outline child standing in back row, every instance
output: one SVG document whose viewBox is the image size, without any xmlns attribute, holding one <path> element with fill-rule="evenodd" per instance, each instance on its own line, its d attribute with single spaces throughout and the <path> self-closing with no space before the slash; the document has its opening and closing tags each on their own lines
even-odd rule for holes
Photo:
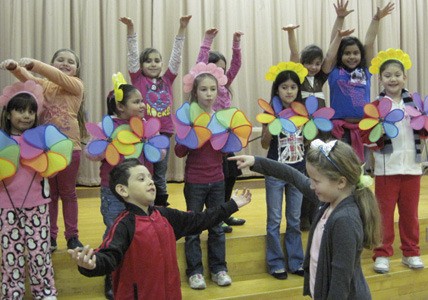
<svg viewBox="0 0 428 300">
<path fill-rule="evenodd" d="M 379 98 L 385 98 L 392 102 L 392 109 L 400 109 L 405 111 L 405 118 L 399 122 L 395 123 L 398 129 L 398 135 L 391 139 L 385 135 L 372 147 L 375 161 L 374 173 L 375 177 L 375 193 L 381 210 L 383 234 L 382 245 L 374 250 L 374 270 L 379 273 L 389 273 L 389 259 L 393 254 L 394 230 L 394 217 L 395 207 L 398 206 L 399 219 L 398 223 L 401 242 L 402 258 L 402 263 L 412 269 L 422 269 L 424 265 L 420 257 L 419 235 L 418 207 L 420 192 L 420 184 L 422 172 L 421 162 L 427 160 L 426 156 L 422 157 L 426 150 L 427 132 L 422 125 L 416 129 L 411 124 L 411 115 L 406 111 L 411 107 L 416 107 L 409 93 L 404 87 L 406 78 L 406 71 L 412 66 L 409 56 L 400 49 L 390 49 L 379 52 L 378 56 L 372 60 L 371 74 L 379 74 L 379 80 L 384 88 Z M 378 105 L 380 101 L 374 101 L 373 105 Z"/>
<path fill-rule="evenodd" d="M 1 299 L 23 299 L 25 295 L 26 266 L 28 265 L 31 292 L 33 299 L 55 300 L 57 293 L 55 285 L 50 249 L 49 220 L 49 195 L 46 191 L 46 183 L 40 174 L 28 166 L 20 163 L 14 176 L 2 179 L 0 186 L 0 221 L 2 262 L 1 267 L 2 286 L 1 291 Z M 43 88 L 31 80 L 24 83 L 18 82 L 4 89 L 3 94 L 0 98 L 0 105 L 3 109 L 1 115 L 1 128 L 20 145 L 23 139 L 22 135 L 27 129 L 34 128 L 37 124 L 37 118 L 42 110 L 43 102 Z M 2 130 L 0 132 L 2 143 L 8 138 Z M 2 173 L 7 167 L 2 164 Z"/>
<path fill-rule="evenodd" d="M 199 212 L 203 211 L 204 207 L 210 208 L 218 206 L 224 203 L 224 195 L 225 189 L 222 169 L 223 153 L 219 150 L 214 150 L 211 144 L 209 140 L 200 147 L 194 150 L 177 143 L 175 147 L 175 154 L 181 158 L 187 156 L 185 167 L 185 177 L 184 194 L 188 211 Z M 211 117 L 214 113 L 213 106 L 217 98 L 219 82 L 226 82 L 224 72 L 213 64 L 198 63 L 189 73 L 192 82 L 187 82 L 192 88 L 189 102 L 196 102 Z M 208 256 L 211 279 L 220 286 L 228 286 L 233 282 L 227 272 L 225 238 L 224 232 L 219 223 L 208 229 Z M 186 236 L 185 250 L 187 265 L 186 273 L 189 278 L 189 284 L 192 289 L 206 289 L 206 284 L 203 275 L 202 255 L 199 235 Z"/>
<path fill-rule="evenodd" d="M 173 108 L 173 102 L 172 85 L 178 73 L 181 61 L 181 57 L 185 36 L 185 31 L 192 16 L 188 15 L 180 18 L 180 25 L 178 33 L 175 39 L 167 71 L 161 76 L 163 63 L 161 55 L 159 51 L 153 48 L 146 48 L 139 54 L 137 39 L 132 19 L 123 17 L 119 20 L 127 26 L 128 54 L 128 68 L 131 78 L 131 82 L 140 92 L 146 107 L 146 119 L 153 118 L 158 118 L 161 122 L 160 134 L 166 135 L 170 138 L 174 132 L 174 128 L 171 115 Z M 155 204 L 165 206 L 169 204 L 167 201 L 168 197 L 166 176 L 169 153 L 169 148 L 168 148 L 164 159 L 154 164 L 154 170 L 153 177 L 157 190 Z"/>
<path fill-rule="evenodd" d="M 33 58 L 22 58 L 18 64 L 12 60 L 8 60 L 2 63 L 3 67 L 7 69 L 17 78 L 21 81 L 33 80 L 43 86 L 45 100 L 44 110 L 41 116 L 41 124 L 50 123 L 58 127 L 58 129 L 74 142 L 74 146 L 71 163 L 63 170 L 53 177 L 49 178 L 50 193 L 51 201 L 49 205 L 51 233 L 51 251 L 57 250 L 58 218 L 58 202 L 60 197 L 62 201 L 63 215 L 65 226 L 65 235 L 68 250 L 83 246 L 78 237 L 78 206 L 76 190 L 76 184 L 80 160 L 82 128 L 84 127 L 82 118 L 78 118 L 83 102 L 84 88 L 82 80 L 79 78 L 80 60 L 76 53 L 70 49 L 59 49 L 54 54 L 51 60 L 51 66 Z M 45 78 L 36 77 L 28 71 L 44 76 Z"/>
<path fill-rule="evenodd" d="M 243 33 L 239 31 L 235 32 L 233 36 L 232 57 L 229 68 L 227 70 L 227 61 L 224 55 L 220 52 L 211 50 L 212 43 L 218 32 L 218 28 L 210 28 L 205 32 L 205 36 L 201 46 L 199 54 L 196 63 L 202 62 L 206 64 L 213 63 L 222 69 L 227 77 L 227 84 L 223 86 L 219 86 L 217 98 L 213 106 L 214 111 L 216 111 L 231 107 L 232 93 L 230 87 L 241 67 L 241 49 L 240 44 Z M 229 201 L 232 194 L 233 188 L 237 178 L 242 172 L 236 168 L 236 164 L 228 162 L 225 156 L 223 162 L 223 171 L 225 179 L 225 202 Z M 221 225 L 225 233 L 229 233 L 232 232 L 232 225 L 243 225 L 246 221 L 243 219 L 236 218 L 232 216 Z M 234 155 L 233 153 L 229 153 L 229 157 Z"/>
</svg>

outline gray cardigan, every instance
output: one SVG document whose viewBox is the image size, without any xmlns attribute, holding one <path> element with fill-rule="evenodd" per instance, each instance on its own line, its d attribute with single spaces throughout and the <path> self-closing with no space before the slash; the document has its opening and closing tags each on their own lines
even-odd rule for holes
<svg viewBox="0 0 428 300">
<path fill-rule="evenodd" d="M 363 226 L 358 206 L 355 198 L 351 195 L 338 204 L 326 223 L 321 242 L 313 299 L 371 299 L 370 291 L 361 268 L 361 254 L 363 250 Z M 294 168 L 276 161 L 261 157 L 256 157 L 254 165 L 251 169 L 262 174 L 275 177 L 290 183 L 300 190 L 308 201 L 318 201 L 316 194 L 310 187 L 310 179 Z M 303 295 L 310 295 L 309 282 L 309 273 L 310 251 L 314 230 L 318 222 L 329 204 L 325 202 L 319 209 L 312 224 L 309 234 L 305 258 L 303 266 L 305 271 Z"/>
</svg>

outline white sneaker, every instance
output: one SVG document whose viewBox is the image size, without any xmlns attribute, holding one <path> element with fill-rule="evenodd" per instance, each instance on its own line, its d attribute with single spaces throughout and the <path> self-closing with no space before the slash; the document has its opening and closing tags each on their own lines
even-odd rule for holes
<svg viewBox="0 0 428 300">
<path fill-rule="evenodd" d="M 189 277 L 189 284 L 192 289 L 201 290 L 205 289 L 206 287 L 206 283 L 202 274 L 195 274 Z"/>
<path fill-rule="evenodd" d="M 377 257 L 374 263 L 374 267 L 373 267 L 375 272 L 378 273 L 382 274 L 390 272 L 389 271 L 389 258 L 385 257 Z"/>
<path fill-rule="evenodd" d="M 211 280 L 220 286 L 227 286 L 231 284 L 232 282 L 231 278 L 227 273 L 226 271 L 221 271 L 215 274 L 213 273 L 211 273 Z"/>
<path fill-rule="evenodd" d="M 403 255 L 402 259 L 402 263 L 408 267 L 412 269 L 420 269 L 424 268 L 424 265 L 420 257 L 419 256 L 405 257 Z"/>
</svg>

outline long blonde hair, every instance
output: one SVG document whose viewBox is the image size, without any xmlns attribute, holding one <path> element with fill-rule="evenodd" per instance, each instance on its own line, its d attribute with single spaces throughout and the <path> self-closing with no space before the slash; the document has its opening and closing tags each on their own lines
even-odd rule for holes
<svg viewBox="0 0 428 300">
<path fill-rule="evenodd" d="M 363 223 L 364 238 L 363 245 L 365 248 L 372 249 L 379 246 L 381 242 L 381 235 L 380 212 L 375 196 L 371 189 L 368 187 L 357 188 L 362 170 L 360 161 L 351 147 L 347 144 L 338 140 L 336 144 L 327 156 L 321 150 L 311 148 L 307 153 L 307 162 L 314 166 L 319 172 L 331 180 L 335 181 L 344 176 L 347 180 L 348 184 L 352 186 L 354 190 L 353 194 L 357 203 Z"/>
</svg>

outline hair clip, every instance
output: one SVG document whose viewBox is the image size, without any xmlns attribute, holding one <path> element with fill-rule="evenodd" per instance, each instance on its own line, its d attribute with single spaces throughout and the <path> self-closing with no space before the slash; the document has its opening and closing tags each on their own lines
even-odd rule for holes
<svg viewBox="0 0 428 300">
<path fill-rule="evenodd" d="M 271 66 L 268 71 L 265 75 L 265 79 L 269 81 L 274 81 L 278 75 L 279 74 L 284 71 L 291 71 L 297 74 L 298 78 L 299 76 L 300 83 L 304 83 L 303 82 L 308 73 L 308 71 L 301 63 L 289 62 L 281 62 L 276 65 Z"/>
<path fill-rule="evenodd" d="M 120 72 L 119 72 L 112 75 L 112 78 L 114 90 L 115 99 L 117 102 L 121 102 L 123 99 L 123 90 L 119 89 L 122 84 L 127 84 L 122 73 Z"/>
<path fill-rule="evenodd" d="M 43 105 L 44 99 L 42 86 L 38 84 L 32 80 L 28 80 L 24 82 L 17 82 L 11 85 L 7 86 L 3 89 L 3 93 L 0 97 L 0 106 L 6 107 L 11 99 L 15 96 L 23 93 L 31 95 L 35 100 L 37 104 L 37 116 L 43 111 Z"/>
<path fill-rule="evenodd" d="M 378 74 L 381 66 L 387 61 L 391 60 L 395 60 L 400 62 L 403 66 L 405 70 L 407 70 L 411 68 L 412 64 L 411 60 L 408 54 L 402 50 L 401 49 L 397 49 L 389 48 L 388 50 L 382 51 L 379 52 L 376 57 L 374 57 L 371 61 L 371 65 L 369 69 L 370 73 L 373 74 Z"/>
<path fill-rule="evenodd" d="M 191 92 L 195 78 L 201 74 L 207 73 L 213 75 L 217 80 L 218 86 L 224 86 L 227 82 L 227 77 L 224 73 L 224 70 L 212 63 L 207 64 L 200 62 L 191 68 L 189 73 L 184 76 L 183 81 L 184 85 L 183 90 L 186 94 L 187 93 Z"/>
</svg>

